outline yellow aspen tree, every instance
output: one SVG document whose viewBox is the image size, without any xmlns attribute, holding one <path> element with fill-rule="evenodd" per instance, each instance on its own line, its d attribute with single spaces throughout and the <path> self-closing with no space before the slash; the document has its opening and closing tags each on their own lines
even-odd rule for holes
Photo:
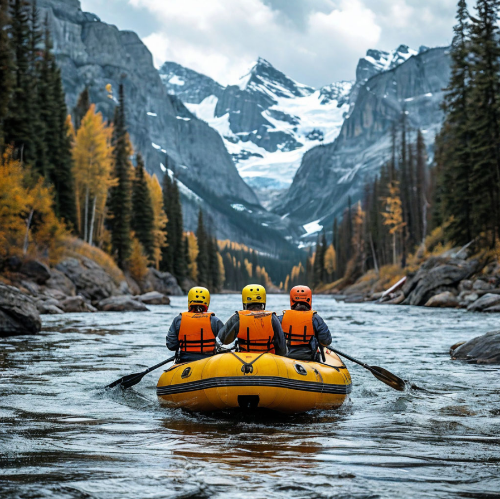
<svg viewBox="0 0 500 499">
<path fill-rule="evenodd" d="M 253 267 L 252 263 L 247 260 L 249 259 L 244 259 L 244 264 L 247 272 L 250 278 L 254 277 L 253 276 Z"/>
<path fill-rule="evenodd" d="M 163 195 L 161 186 L 156 175 L 151 176 L 145 170 L 145 177 L 149 188 L 153 211 L 153 263 L 156 269 L 159 269 L 160 262 L 162 257 L 162 249 L 166 246 L 167 242 L 166 230 L 164 230 L 168 220 L 164 210 L 163 201 Z"/>
<path fill-rule="evenodd" d="M 44 259 L 47 255 L 50 263 L 56 263 L 61 254 L 64 240 L 67 234 L 64 224 L 59 221 L 54 212 L 54 201 L 53 190 L 45 185 L 44 179 L 40 176 L 33 185 L 33 175 L 29 168 L 21 166 L 20 162 L 12 159 L 12 149 L 8 149 L 4 155 L 0 167 L 0 256 L 3 257 L 14 254 L 30 254 Z M 36 224 L 32 223 L 36 219 Z"/>
<path fill-rule="evenodd" d="M 287 275 L 286 278 L 284 285 L 284 291 L 288 292 L 289 291 L 289 287 L 290 277 L 291 276 Z"/>
<path fill-rule="evenodd" d="M 3 156 L 0 166 L 0 257 L 5 257 L 11 254 L 20 253 L 24 232 L 26 225 L 24 221 L 28 215 L 28 207 L 26 201 L 26 191 L 23 186 L 24 180 L 24 173 L 22 168 L 20 162 L 12 158 L 12 149 L 9 149 Z"/>
<path fill-rule="evenodd" d="M 138 239 L 132 235 L 132 248 L 131 255 L 128 261 L 128 269 L 132 277 L 137 283 L 141 283 L 146 276 L 148 272 L 148 259 L 142 246 Z"/>
<path fill-rule="evenodd" d="M 86 242 L 93 245 L 96 216 L 104 217 L 107 196 L 109 189 L 115 184 L 112 175 L 113 160 L 112 155 L 113 149 L 111 144 L 112 128 L 106 125 L 101 114 L 95 112 L 95 107 L 93 103 L 82 120 L 81 125 L 76 135 L 73 151 L 74 167 L 74 175 L 77 192 L 79 196 L 79 206 L 83 205 L 83 222 L 80 234 Z"/>
<path fill-rule="evenodd" d="M 224 284 L 226 279 L 225 270 L 223 259 L 220 253 L 218 251 L 217 255 L 219 272 L 219 281 L 222 287 Z"/>
<path fill-rule="evenodd" d="M 386 207 L 386 211 L 381 213 L 384 218 L 384 225 L 389 226 L 390 227 L 389 232 L 393 237 L 393 262 L 395 266 L 397 262 L 396 243 L 397 234 L 401 233 L 402 229 L 406 225 L 403 221 L 403 214 L 401 198 L 400 197 L 399 182 L 392 182 L 389 186 L 389 196 L 385 199 Z"/>
<path fill-rule="evenodd" d="M 334 247 L 332 243 L 327 249 L 325 253 L 325 269 L 328 274 L 331 278 L 336 270 L 336 252 Z"/>
<path fill-rule="evenodd" d="M 188 246 L 189 258 L 190 262 L 188 265 L 189 275 L 192 280 L 197 281 L 198 277 L 198 272 L 197 259 L 199 252 L 198 242 L 196 236 L 193 232 L 188 232 L 186 235 L 188 242 Z"/>
</svg>

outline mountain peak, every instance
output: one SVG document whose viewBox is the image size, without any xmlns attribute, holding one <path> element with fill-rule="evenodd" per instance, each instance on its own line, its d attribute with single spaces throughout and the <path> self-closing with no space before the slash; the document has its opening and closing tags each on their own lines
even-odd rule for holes
<svg viewBox="0 0 500 499">
<path fill-rule="evenodd" d="M 304 96 L 311 94 L 314 89 L 305 85 L 298 83 L 279 70 L 268 61 L 262 57 L 258 57 L 257 61 L 252 65 L 248 73 L 241 78 L 238 85 L 241 90 L 263 92 L 272 98 L 279 97 L 290 98 Z"/>
<path fill-rule="evenodd" d="M 373 49 L 368 50 L 365 57 L 360 59 L 358 65 L 356 72 L 356 80 L 359 82 L 364 82 L 376 74 L 385 71 L 393 69 L 403 63 L 411 57 L 419 53 L 406 45 L 402 44 L 396 49 L 390 52 Z"/>
</svg>

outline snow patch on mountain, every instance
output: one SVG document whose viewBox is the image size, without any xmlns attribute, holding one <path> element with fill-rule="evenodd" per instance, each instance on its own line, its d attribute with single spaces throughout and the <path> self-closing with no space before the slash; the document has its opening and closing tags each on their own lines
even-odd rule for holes
<svg viewBox="0 0 500 499">
<path fill-rule="evenodd" d="M 394 68 L 418 53 L 401 44 L 396 50 L 389 52 L 368 49 L 367 55 L 359 61 L 355 81 L 335 82 L 318 89 L 300 83 L 290 78 L 264 59 L 259 58 L 236 84 L 224 87 L 207 77 L 174 63 L 165 63 L 160 72 L 164 83 L 170 92 L 178 96 L 195 116 L 204 121 L 219 132 L 243 179 L 255 190 L 264 206 L 271 207 L 290 186 L 305 153 L 316 146 L 333 142 L 338 136 L 345 120 L 353 111 L 354 103 L 361 87 L 374 75 Z M 180 79 L 185 85 L 176 84 Z"/>
</svg>

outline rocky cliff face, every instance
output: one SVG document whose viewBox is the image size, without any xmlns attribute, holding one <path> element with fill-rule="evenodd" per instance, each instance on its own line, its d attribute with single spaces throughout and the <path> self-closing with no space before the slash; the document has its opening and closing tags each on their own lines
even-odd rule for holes
<svg viewBox="0 0 500 499">
<path fill-rule="evenodd" d="M 287 196 L 275 211 L 280 214 L 289 216 L 296 224 L 302 225 L 317 222 L 315 228 L 330 227 L 333 217 L 342 213 L 350 195 L 353 202 L 361 198 L 363 186 L 366 180 L 375 176 L 391 154 L 391 131 L 394 123 L 398 122 L 405 112 L 409 127 L 415 131 L 421 128 L 431 155 L 435 136 L 441 126 L 443 115 L 441 108 L 443 90 L 448 84 L 450 73 L 450 62 L 447 48 L 438 48 L 423 51 L 390 70 L 376 74 L 359 87 L 358 94 L 349 116 L 344 122 L 339 136 L 333 143 L 314 148 L 305 154 Z"/>
<path fill-rule="evenodd" d="M 187 110 L 180 100 L 168 95 L 167 89 L 153 63 L 151 54 L 135 33 L 119 30 L 114 26 L 104 23 L 95 15 L 82 12 L 79 0 L 38 0 L 42 18 L 48 17 L 54 41 L 54 51 L 61 69 L 69 110 L 75 106 L 78 96 L 87 85 L 98 110 L 109 120 L 113 117 L 117 99 L 106 91 L 106 85 L 111 83 L 115 96 L 120 83 L 124 84 L 127 101 L 127 120 L 134 147 L 145 156 L 148 171 L 161 177 L 166 173 L 167 154 L 173 161 L 176 175 L 181 183 L 188 230 L 195 228 L 196 214 L 201 206 L 209 215 L 220 237 L 249 243 L 253 237 L 242 220 L 241 212 L 233 209 L 230 205 L 243 205 L 256 224 L 260 224 L 271 218 L 279 220 L 263 210 L 251 188 L 242 180 L 218 133 Z M 218 90 L 215 84 L 211 91 Z"/>
</svg>

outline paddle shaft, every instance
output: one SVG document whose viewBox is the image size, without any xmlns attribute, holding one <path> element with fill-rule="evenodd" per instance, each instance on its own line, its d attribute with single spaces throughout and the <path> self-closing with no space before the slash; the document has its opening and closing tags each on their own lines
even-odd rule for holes
<svg viewBox="0 0 500 499">
<path fill-rule="evenodd" d="M 143 372 L 144 374 L 145 375 L 154 370 L 172 361 L 173 360 L 175 360 L 175 356 L 172 356 L 172 357 L 154 366 L 149 368 Z"/>
<path fill-rule="evenodd" d="M 370 366 L 340 351 L 330 347 L 327 347 L 332 351 L 359 365 L 372 373 L 376 378 L 384 383 L 389 386 L 399 391 L 404 391 L 406 386 L 406 382 L 402 379 L 387 370 L 377 366 Z"/>
<path fill-rule="evenodd" d="M 129 375 L 123 377 L 106 386 L 106 388 L 112 388 L 118 385 L 122 385 L 122 388 L 125 388 L 133 386 L 141 381 L 143 377 L 147 374 L 160 367 L 176 359 L 174 355 L 172 357 L 156 365 L 149 368 L 142 372 Z"/>
<path fill-rule="evenodd" d="M 341 356 L 371 371 L 372 370 L 370 366 L 358 360 L 353 358 L 346 354 L 329 346 L 328 349 Z"/>
</svg>

